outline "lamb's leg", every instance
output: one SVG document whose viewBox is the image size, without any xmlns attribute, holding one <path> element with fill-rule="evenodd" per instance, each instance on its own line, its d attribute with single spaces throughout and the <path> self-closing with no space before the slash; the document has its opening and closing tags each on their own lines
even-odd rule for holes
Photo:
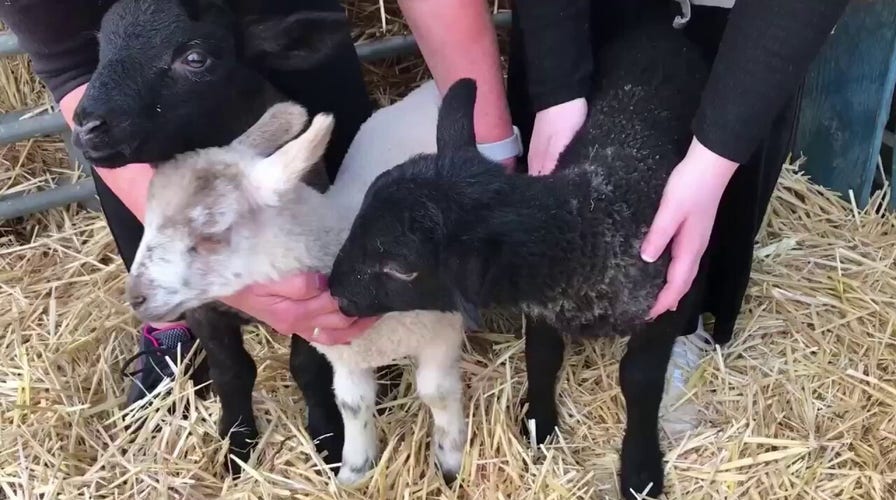
<svg viewBox="0 0 896 500">
<path fill-rule="evenodd" d="M 450 484 L 454 481 L 460 470 L 467 434 L 467 427 L 464 410 L 462 380 L 459 365 L 462 338 L 456 344 L 448 345 L 443 344 L 428 346 L 417 358 L 418 364 L 416 375 L 419 397 L 430 408 L 433 418 L 433 440 L 432 445 L 437 463 L 446 482 Z"/>
<path fill-rule="evenodd" d="M 347 366 L 335 365 L 333 386 L 338 407 L 342 415 L 345 437 L 342 453 L 342 463 L 337 478 L 340 483 L 350 485 L 357 483 L 373 468 L 378 455 L 378 445 L 374 417 L 377 387 L 373 370 Z"/>
<path fill-rule="evenodd" d="M 536 444 L 543 444 L 557 428 L 557 414 L 555 392 L 558 373 L 562 367 L 564 352 L 564 341 L 559 331 L 554 327 L 542 321 L 526 316 L 525 351 L 528 387 L 527 394 L 528 409 L 521 427 L 524 438 L 530 439 L 529 420 L 534 421 Z"/>
<path fill-rule="evenodd" d="M 221 413 L 218 424 L 219 435 L 222 439 L 229 438 L 229 453 L 244 462 L 248 460 L 258 434 L 252 406 L 252 393 L 257 372 L 254 361 L 244 348 L 239 318 L 234 315 L 211 308 L 204 307 L 187 312 L 187 322 L 194 334 L 199 338 L 206 353 L 212 387 L 219 398 L 221 406 Z M 237 477 L 241 472 L 241 468 L 233 458 L 229 456 L 228 467 L 231 474 Z"/>
<path fill-rule="evenodd" d="M 333 369 L 326 357 L 300 336 L 294 335 L 291 342 L 290 363 L 290 371 L 302 394 L 307 407 L 307 430 L 315 445 L 317 451 L 328 465 L 333 465 L 342 461 L 342 449 L 344 441 L 344 431 L 343 422 L 333 390 Z"/>
<path fill-rule="evenodd" d="M 661 317 L 633 334 L 628 342 L 627 351 L 620 364 L 620 384 L 626 404 L 626 429 L 622 443 L 621 462 L 621 484 L 623 495 L 627 498 L 637 498 L 631 490 L 638 494 L 646 493 L 655 499 L 662 493 L 663 479 L 662 452 L 660 448 L 658 433 L 658 413 L 663 393 L 666 372 L 674 342 L 681 324 Z"/>
</svg>

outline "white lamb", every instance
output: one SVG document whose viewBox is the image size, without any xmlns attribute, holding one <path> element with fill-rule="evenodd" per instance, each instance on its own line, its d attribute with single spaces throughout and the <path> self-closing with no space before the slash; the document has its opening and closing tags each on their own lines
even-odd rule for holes
<svg viewBox="0 0 896 500">
<path fill-rule="evenodd" d="M 334 119 L 328 114 L 317 114 L 306 131 L 292 140 L 308 123 L 307 110 L 295 103 L 277 103 L 245 134 L 228 146 L 189 152 L 158 166 L 150 186 L 145 231 L 129 277 L 128 292 L 137 313 L 144 321 L 170 320 L 188 309 L 227 296 L 252 283 L 274 280 L 296 271 L 328 272 L 360 206 L 366 189 L 377 175 L 419 153 L 434 153 L 439 96 L 436 86 L 429 81 L 398 102 L 375 112 L 362 127 L 349 149 L 335 184 L 323 195 L 302 182 L 302 176 L 320 160 L 330 137 Z M 371 469 L 379 453 L 374 418 L 376 383 L 373 369 L 405 357 L 415 358 L 418 394 L 431 410 L 434 422 L 434 454 L 444 477 L 451 482 L 459 471 L 466 437 L 459 358 L 464 334 L 459 314 L 416 311 L 386 314 L 365 335 L 344 346 L 313 345 L 329 359 L 334 369 L 334 392 L 346 427 L 342 463 L 337 479 L 344 484 L 356 483 Z M 274 154 L 264 158 L 261 152 L 274 150 Z"/>
</svg>

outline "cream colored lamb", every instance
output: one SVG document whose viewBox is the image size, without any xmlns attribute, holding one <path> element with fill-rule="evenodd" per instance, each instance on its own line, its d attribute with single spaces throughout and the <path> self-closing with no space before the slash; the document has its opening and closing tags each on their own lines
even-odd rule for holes
<svg viewBox="0 0 896 500">
<path fill-rule="evenodd" d="M 375 112 L 359 131 L 346 156 L 335 184 L 323 195 L 302 182 L 302 176 L 321 160 L 335 122 L 330 114 L 317 114 L 304 133 L 293 139 L 308 123 L 306 108 L 294 103 L 277 103 L 245 134 L 228 146 L 192 151 L 158 166 L 150 187 L 144 234 L 130 274 L 128 290 L 137 313 L 145 322 L 171 319 L 186 310 L 229 295 L 250 284 L 278 279 L 296 271 L 328 272 L 360 206 L 366 189 L 377 175 L 419 153 L 434 153 L 439 95 L 434 83 L 428 81 L 401 101 Z M 416 311 L 386 314 L 366 334 L 347 345 L 313 345 L 329 359 L 334 369 L 334 390 L 346 430 L 339 481 L 347 485 L 360 481 L 373 466 L 379 454 L 374 419 L 376 388 L 374 369 L 408 356 L 416 361 L 416 380 L 420 397 L 431 409 L 434 422 L 433 449 L 444 478 L 451 481 L 460 469 L 466 434 L 459 363 L 463 334 L 462 319 L 456 314 Z M 266 158 L 259 152 L 277 150 Z"/>
</svg>

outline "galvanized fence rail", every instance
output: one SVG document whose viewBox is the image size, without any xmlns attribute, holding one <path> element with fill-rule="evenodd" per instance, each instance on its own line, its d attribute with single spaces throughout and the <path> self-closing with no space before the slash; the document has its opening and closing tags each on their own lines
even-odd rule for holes
<svg viewBox="0 0 896 500">
<path fill-rule="evenodd" d="M 14 193 L 5 195 L 0 192 L 0 221 L 23 216 L 72 203 L 89 203 L 96 198 L 92 179 L 86 178 L 73 183 L 26 194 Z M 71 147 L 66 135 L 70 133 L 69 128 L 58 111 L 29 117 L 27 110 L 20 110 L 0 115 L 0 146 L 38 137 L 62 135 L 71 159 L 83 165 L 87 164 L 77 150 Z M 355 45 L 359 58 L 365 62 L 411 53 L 418 49 L 413 35 L 387 37 L 367 42 L 362 42 Z M 17 38 L 11 33 L 0 34 L 0 57 L 18 55 L 23 53 L 18 45 Z M 510 25 L 510 12 L 499 12 L 492 17 L 493 23 L 500 28 Z"/>
</svg>

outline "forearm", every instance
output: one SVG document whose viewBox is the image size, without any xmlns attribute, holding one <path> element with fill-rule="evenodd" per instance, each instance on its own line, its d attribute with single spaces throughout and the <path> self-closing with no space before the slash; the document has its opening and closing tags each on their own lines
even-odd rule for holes
<svg viewBox="0 0 896 500">
<path fill-rule="evenodd" d="M 128 209 L 142 222 L 144 221 L 149 182 L 152 176 L 152 168 L 147 164 L 131 164 L 115 169 L 96 168 L 97 172 L 103 180 Z M 59 104 L 61 114 L 71 128 L 73 122 L 72 116 L 86 89 L 86 83 L 76 88 L 61 98 Z"/>
<path fill-rule="evenodd" d="M 458 78 L 469 77 L 477 81 L 477 96 L 474 115 L 474 124 L 477 143 L 486 143 L 504 140 L 512 134 L 512 127 L 508 108 L 495 31 L 490 19 L 486 3 L 482 0 L 399 0 L 399 5 L 413 32 L 425 60 L 439 89 L 443 94 Z"/>
<path fill-rule="evenodd" d="M 769 129 L 773 120 L 796 90 L 847 5 L 847 0 L 751 0 L 738 2 L 734 6 L 694 123 L 694 135 L 710 150 L 732 161 L 743 164 L 753 152 Z"/>
<path fill-rule="evenodd" d="M 99 29 L 101 19 L 110 2 L 81 2 L 73 3 L 67 0 L 17 0 L 0 2 L 0 20 L 17 35 L 19 44 L 31 59 L 33 71 L 47 87 L 55 99 L 60 99 L 88 81 L 97 63 L 98 43 L 93 33 Z"/>
<path fill-rule="evenodd" d="M 514 15 L 518 16 L 520 29 L 522 33 L 529 95 L 535 112 L 578 98 L 586 97 L 591 87 L 593 75 L 593 59 L 591 43 L 591 0 L 515 0 Z"/>
</svg>

